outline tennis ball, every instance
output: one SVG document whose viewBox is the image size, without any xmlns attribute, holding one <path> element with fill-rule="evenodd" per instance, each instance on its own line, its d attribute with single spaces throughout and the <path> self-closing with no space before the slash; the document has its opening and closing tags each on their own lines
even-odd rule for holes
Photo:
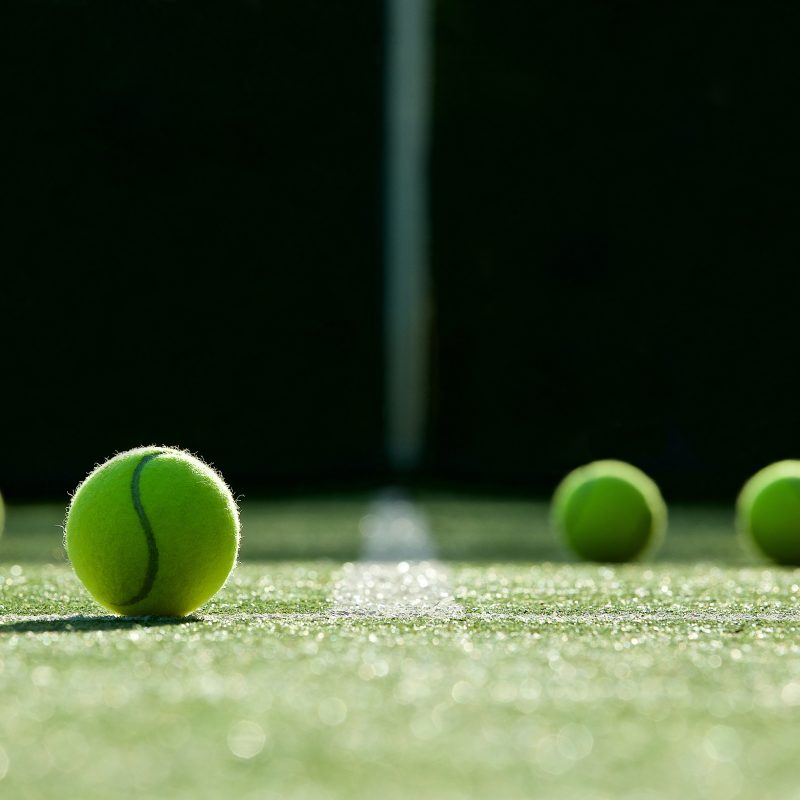
<svg viewBox="0 0 800 800">
<path fill-rule="evenodd" d="M 599 562 L 624 562 L 638 558 L 658 547 L 666 529 L 667 509 L 657 486 L 648 476 L 630 464 L 614 460 L 599 460 L 580 467 L 569 473 L 558 486 L 552 500 L 553 524 L 569 549 L 582 559 Z"/>
<path fill-rule="evenodd" d="M 76 489 L 68 509 L 65 524 L 65 548 L 76 574 L 97 602 L 119 615 L 185 616 L 209 600 L 223 586 L 236 561 L 240 535 L 238 507 L 226 483 L 216 471 L 196 457 L 177 448 L 150 446 L 119 453 L 95 469 Z"/>
<path fill-rule="evenodd" d="M 758 471 L 746 481 L 739 494 L 736 504 L 737 528 L 745 548 L 780 564 L 800 566 L 800 460 L 783 460 L 771 464 Z"/>
</svg>

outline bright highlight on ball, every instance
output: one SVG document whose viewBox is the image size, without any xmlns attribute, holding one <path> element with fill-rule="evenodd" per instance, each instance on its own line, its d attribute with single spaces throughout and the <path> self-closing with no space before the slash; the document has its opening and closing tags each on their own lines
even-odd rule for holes
<svg viewBox="0 0 800 800">
<path fill-rule="evenodd" d="M 800 460 L 783 460 L 769 465 L 754 474 L 744 485 L 737 500 L 737 527 L 748 549 L 753 550 L 779 564 L 800 566 Z"/>
<path fill-rule="evenodd" d="M 190 613 L 210 599 L 224 584 L 236 562 L 240 535 L 238 507 L 226 483 L 216 471 L 195 456 L 175 448 L 151 446 L 120 453 L 96 468 L 78 487 L 69 506 L 65 526 L 65 547 L 75 572 L 98 603 L 117 614 L 133 616 L 152 615 L 181 617 Z"/>
<path fill-rule="evenodd" d="M 582 559 L 598 562 L 619 563 L 636 559 L 656 549 L 663 537 L 667 522 L 667 508 L 656 484 L 642 471 L 627 463 L 614 460 L 600 460 L 580 467 L 568 474 L 558 486 L 552 501 L 553 524 L 568 548 Z"/>
</svg>

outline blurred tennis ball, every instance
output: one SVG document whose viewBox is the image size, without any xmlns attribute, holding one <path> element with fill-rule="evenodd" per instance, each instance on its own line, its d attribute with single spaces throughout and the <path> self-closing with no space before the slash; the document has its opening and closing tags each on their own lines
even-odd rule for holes
<svg viewBox="0 0 800 800">
<path fill-rule="evenodd" d="M 569 473 L 557 487 L 552 503 L 553 524 L 567 547 L 581 559 L 599 562 L 624 562 L 639 558 L 659 545 L 666 529 L 667 521 L 667 508 L 656 484 L 643 472 L 630 464 L 615 460 L 599 460 L 580 467 Z"/>
<path fill-rule="evenodd" d="M 764 467 L 749 478 L 740 491 L 736 506 L 737 528 L 746 548 L 779 564 L 800 566 L 800 460 L 782 460 Z"/>
<path fill-rule="evenodd" d="M 130 615 L 185 616 L 210 599 L 224 584 L 236 562 L 240 532 L 238 507 L 222 476 L 198 458 L 177 448 L 145 447 L 120 453 L 96 468 L 78 487 L 69 506 L 65 526 L 65 546 L 75 572 L 97 602 L 117 614 Z"/>
</svg>

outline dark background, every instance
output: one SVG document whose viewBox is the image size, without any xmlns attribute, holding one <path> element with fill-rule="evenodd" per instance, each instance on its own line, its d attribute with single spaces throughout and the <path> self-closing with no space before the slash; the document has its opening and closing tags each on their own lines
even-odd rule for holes
<svg viewBox="0 0 800 800">
<path fill-rule="evenodd" d="M 0 327 L 4 349 L 0 486 L 7 499 L 63 498 L 95 463 L 121 449 L 155 441 L 190 448 L 218 466 L 236 490 L 248 495 L 369 485 L 392 479 L 383 455 L 382 266 L 382 141 L 384 26 L 381 2 L 5 0 L 0 11 L 0 179 L 4 191 Z M 431 165 L 434 301 L 430 437 L 425 462 L 411 479 L 425 485 L 548 494 L 566 470 L 596 457 L 626 458 L 652 473 L 669 499 L 729 500 L 749 474 L 773 459 L 800 456 L 797 371 L 800 139 L 800 12 L 783 3 L 496 2 L 441 0 L 436 4 L 435 111 Z"/>
</svg>

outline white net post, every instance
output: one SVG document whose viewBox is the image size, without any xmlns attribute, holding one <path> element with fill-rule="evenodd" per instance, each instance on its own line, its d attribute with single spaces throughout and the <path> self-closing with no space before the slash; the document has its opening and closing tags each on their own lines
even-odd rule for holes
<svg viewBox="0 0 800 800">
<path fill-rule="evenodd" d="M 428 163 L 431 55 L 431 0 L 387 0 L 387 16 L 385 210 L 385 271 L 386 451 L 390 466 L 402 471 L 410 470 L 419 464 L 423 454 L 426 425 L 430 302 L 429 295 L 427 177 Z"/>
</svg>

